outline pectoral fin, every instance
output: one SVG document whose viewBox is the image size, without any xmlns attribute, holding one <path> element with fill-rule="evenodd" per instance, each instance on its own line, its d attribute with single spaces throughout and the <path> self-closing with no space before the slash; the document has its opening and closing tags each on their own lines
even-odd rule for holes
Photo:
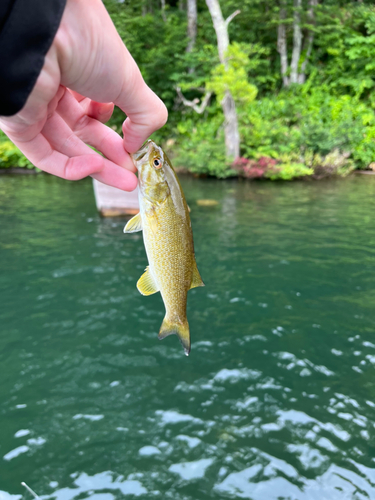
<svg viewBox="0 0 375 500">
<path fill-rule="evenodd" d="M 196 287 L 205 286 L 205 285 L 202 279 L 198 270 L 196 263 L 194 259 L 193 268 L 192 279 L 190 289 L 191 289 Z"/>
<path fill-rule="evenodd" d="M 124 229 L 124 233 L 130 233 L 137 232 L 142 230 L 142 221 L 141 214 L 139 213 L 129 220 Z"/>
<path fill-rule="evenodd" d="M 147 296 L 155 293 L 159 291 L 159 288 L 154 279 L 150 271 L 149 267 L 147 267 L 145 272 L 138 281 L 137 283 L 137 287 L 140 293 L 143 295 Z"/>
</svg>

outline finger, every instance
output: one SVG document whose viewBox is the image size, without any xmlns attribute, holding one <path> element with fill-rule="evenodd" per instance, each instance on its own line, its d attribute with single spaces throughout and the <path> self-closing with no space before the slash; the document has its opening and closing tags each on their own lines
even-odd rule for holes
<svg viewBox="0 0 375 500">
<path fill-rule="evenodd" d="M 81 94 L 71 89 L 69 89 L 70 93 L 74 96 L 77 101 L 80 102 L 84 100 L 84 99 L 88 99 L 88 98 Z"/>
<path fill-rule="evenodd" d="M 168 116 L 168 112 L 163 102 L 149 89 L 145 93 L 149 94 L 141 104 L 150 103 L 144 108 L 140 105 L 141 110 L 133 113 L 127 112 L 128 116 L 123 124 L 124 146 L 125 150 L 131 153 L 136 152 L 152 133 L 162 127 L 166 123 Z"/>
<path fill-rule="evenodd" d="M 40 96 L 31 95 L 28 100 L 26 105 L 17 115 L 10 117 L 4 117 L 0 122 L 2 130 L 10 137 L 13 142 L 27 142 L 35 137 L 43 128 L 47 120 L 54 112 L 67 89 L 60 85 L 49 103 L 40 101 Z M 25 108 L 30 106 L 31 111 Z"/>
<path fill-rule="evenodd" d="M 124 148 L 130 153 L 136 152 L 146 139 L 156 130 L 162 127 L 167 122 L 168 113 L 164 104 L 156 95 L 145 83 L 138 68 L 129 54 L 129 62 L 127 67 L 128 75 L 119 96 L 114 102 L 118 106 L 126 113 L 127 117 L 123 125 L 124 141 Z"/>
<path fill-rule="evenodd" d="M 42 134 L 38 134 L 33 140 L 28 142 L 17 145 L 29 160 L 40 169 L 44 171 L 68 180 L 78 180 L 90 175 L 104 183 L 123 190 L 130 191 L 134 190 L 137 185 L 137 180 L 136 176 L 127 170 L 112 163 L 97 154 L 81 155 L 71 158 L 58 151 L 53 149 L 46 138 Z"/>
<path fill-rule="evenodd" d="M 56 150 L 69 157 L 84 155 L 98 155 L 98 153 L 93 150 L 77 136 L 59 114 L 55 113 L 46 123 L 45 127 L 43 128 L 42 133 L 51 145 L 52 149 Z M 111 166 L 115 165 L 121 167 L 110 160 L 105 158 L 104 161 L 106 165 Z M 97 125 L 106 128 L 104 125 L 97 122 Z M 122 156 L 126 155 L 122 147 Z M 132 163 L 130 157 L 128 159 L 129 163 Z M 112 129 L 108 129 L 111 132 L 115 133 Z M 121 137 L 120 142 L 121 145 Z"/>
<path fill-rule="evenodd" d="M 125 169 L 114 164 L 106 164 L 104 168 L 98 172 L 90 175 L 97 180 L 103 183 L 121 190 L 130 192 L 135 190 L 138 184 L 138 179 L 135 174 L 126 169 Z"/>
<path fill-rule="evenodd" d="M 105 124 L 111 117 L 113 113 L 114 109 L 114 103 L 99 103 L 95 101 L 90 101 L 90 102 L 85 111 L 88 116 Z"/>
<path fill-rule="evenodd" d="M 55 111 L 60 101 L 64 95 L 65 91 L 66 93 L 66 88 L 60 85 L 60 86 L 55 96 L 50 102 L 48 105 L 47 110 L 47 118 L 51 116 Z"/>
<path fill-rule="evenodd" d="M 59 103 L 57 111 L 60 116 L 71 130 L 66 132 L 68 135 L 72 130 L 78 138 L 85 143 L 94 147 L 106 156 L 111 161 L 134 172 L 136 170 L 132 160 L 124 149 L 121 137 L 112 129 L 106 126 L 98 121 L 83 114 L 81 106 L 77 102 L 70 93 L 66 93 Z M 47 132 L 48 135 L 62 132 L 53 131 L 49 128 Z M 52 124 L 59 126 L 55 120 Z"/>
<path fill-rule="evenodd" d="M 114 108 L 114 103 L 103 103 L 97 102 L 86 97 L 82 95 L 75 91 L 68 89 L 71 94 L 75 99 L 76 101 L 80 103 L 84 113 L 93 118 L 105 123 L 111 118 Z"/>
</svg>

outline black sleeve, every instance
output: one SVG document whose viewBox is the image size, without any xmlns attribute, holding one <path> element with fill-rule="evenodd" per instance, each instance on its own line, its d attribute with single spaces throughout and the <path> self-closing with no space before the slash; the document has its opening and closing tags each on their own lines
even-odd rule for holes
<svg viewBox="0 0 375 500">
<path fill-rule="evenodd" d="M 10 116 L 21 110 L 34 86 L 44 63 L 44 58 L 50 47 L 60 23 L 65 6 L 67 0 L 0 0 L 0 115 Z"/>
</svg>

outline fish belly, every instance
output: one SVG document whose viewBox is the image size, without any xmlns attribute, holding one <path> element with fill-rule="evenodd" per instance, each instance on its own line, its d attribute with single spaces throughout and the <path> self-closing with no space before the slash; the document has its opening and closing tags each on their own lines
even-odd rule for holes
<svg viewBox="0 0 375 500">
<path fill-rule="evenodd" d="M 144 242 L 151 272 L 159 288 L 166 308 L 167 316 L 172 320 L 182 321 L 186 319 L 186 311 L 187 293 L 190 287 L 192 278 L 192 238 L 189 232 L 190 227 L 178 216 L 174 217 L 165 213 L 158 213 L 153 217 L 144 217 L 143 232 Z"/>
</svg>

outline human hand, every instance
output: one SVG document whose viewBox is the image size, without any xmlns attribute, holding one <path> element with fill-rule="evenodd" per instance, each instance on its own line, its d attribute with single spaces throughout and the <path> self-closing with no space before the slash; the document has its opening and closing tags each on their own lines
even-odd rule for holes
<svg viewBox="0 0 375 500">
<path fill-rule="evenodd" d="M 77 180 L 90 175 L 102 182 L 124 190 L 133 190 L 137 184 L 134 165 L 128 153 L 135 152 L 149 136 L 153 132 L 164 125 L 167 119 L 167 108 L 145 83 L 137 66 L 118 34 L 101 0 L 67 0 L 61 23 L 51 47 L 46 56 L 43 68 L 23 109 L 13 117 L 0 117 L 0 127 L 34 165 L 44 171 L 69 180 Z M 123 125 L 124 139 L 104 124 L 112 114 L 114 105 L 118 106 L 128 115 Z M 89 145 L 95 147 L 104 157 L 92 150 Z"/>
</svg>

